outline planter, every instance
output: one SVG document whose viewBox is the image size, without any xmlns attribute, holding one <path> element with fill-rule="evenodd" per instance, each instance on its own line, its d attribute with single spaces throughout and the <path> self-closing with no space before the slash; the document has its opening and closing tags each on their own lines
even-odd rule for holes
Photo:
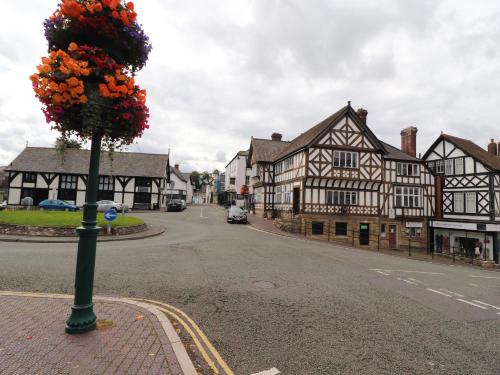
<svg viewBox="0 0 500 375">
<path fill-rule="evenodd" d="M 0 222 L 0 234 L 6 235 L 29 236 L 56 237 L 77 237 L 76 228 L 48 227 L 1 224 Z M 139 233 L 147 230 L 147 225 L 145 224 L 127 227 L 120 227 L 112 228 L 111 235 L 107 235 L 107 228 L 103 227 L 99 233 L 99 236 L 117 236 Z"/>
</svg>

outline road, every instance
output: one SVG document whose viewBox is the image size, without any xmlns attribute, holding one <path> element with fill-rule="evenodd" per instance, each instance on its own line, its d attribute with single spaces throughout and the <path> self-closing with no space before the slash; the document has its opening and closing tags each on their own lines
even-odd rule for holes
<svg viewBox="0 0 500 375">
<path fill-rule="evenodd" d="M 162 236 L 136 241 L 99 243 L 95 279 L 96 294 L 141 297 L 163 301 L 181 308 L 199 324 L 236 374 L 248 375 L 275 368 L 285 374 L 497 374 L 500 368 L 500 273 L 465 266 L 436 264 L 311 241 L 283 237 L 255 231 L 250 226 L 226 224 L 224 211 L 214 207 L 192 207 L 181 213 L 149 213 L 140 215 L 151 223 L 164 225 L 168 230 Z M 73 293 L 76 244 L 30 244 L 0 242 L 0 289 L 7 290 Z"/>
</svg>

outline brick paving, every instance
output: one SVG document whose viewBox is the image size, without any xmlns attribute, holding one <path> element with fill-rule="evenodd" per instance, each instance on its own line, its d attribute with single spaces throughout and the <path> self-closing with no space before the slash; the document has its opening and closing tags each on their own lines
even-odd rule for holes
<svg viewBox="0 0 500 375">
<path fill-rule="evenodd" d="M 306 238 L 302 235 L 299 235 L 286 232 L 278 228 L 274 225 L 273 220 L 269 219 L 262 218 L 252 214 L 247 215 L 248 221 L 254 228 L 267 232 L 279 235 L 296 238 Z"/>
<path fill-rule="evenodd" d="M 150 312 L 139 307 L 119 302 L 97 301 L 94 305 L 94 310 L 99 320 L 104 319 L 113 321 L 114 327 L 70 336 L 64 332 L 65 322 L 69 314 L 73 299 L 41 298 L 18 296 L 0 296 L 0 374 L 166 374 L 179 375 L 183 373 L 168 339 L 158 319 Z M 135 320 L 139 313 L 144 319 Z"/>
</svg>

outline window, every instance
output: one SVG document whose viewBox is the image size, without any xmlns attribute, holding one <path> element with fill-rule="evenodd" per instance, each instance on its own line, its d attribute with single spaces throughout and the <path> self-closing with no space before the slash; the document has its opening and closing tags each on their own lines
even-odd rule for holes
<svg viewBox="0 0 500 375">
<path fill-rule="evenodd" d="M 437 160 L 435 163 L 435 170 L 434 170 L 436 174 L 440 174 L 444 173 L 444 161 L 442 160 Z"/>
<path fill-rule="evenodd" d="M 421 228 L 412 227 L 408 227 L 405 229 L 405 233 L 406 237 L 420 237 L 421 235 Z"/>
<path fill-rule="evenodd" d="M 453 173 L 453 167 L 454 161 L 452 159 L 448 159 L 446 160 L 445 161 L 445 174 L 448 175 L 452 175 Z"/>
<path fill-rule="evenodd" d="M 345 168 L 358 168 L 358 155 L 356 152 L 338 151 L 334 151 L 334 167 Z"/>
<path fill-rule="evenodd" d="M 403 208 L 420 207 L 421 205 L 421 189 L 413 187 L 396 187 L 396 207 L 405 207 Z"/>
<path fill-rule="evenodd" d="M 427 165 L 430 170 L 434 172 L 435 172 L 435 163 L 433 162 L 428 162 Z"/>
<path fill-rule="evenodd" d="M 322 235 L 324 232 L 324 223 L 322 222 L 314 222 L 313 220 L 312 225 L 312 234 L 315 235 Z"/>
<path fill-rule="evenodd" d="M 282 196 L 281 192 L 282 190 L 282 186 L 278 186 L 276 189 L 276 203 L 281 203 L 282 201 Z"/>
<path fill-rule="evenodd" d="M 456 159 L 455 160 L 455 174 L 463 174 L 464 172 L 464 159 L 462 158 L 458 158 Z"/>
<path fill-rule="evenodd" d="M 234 185 L 235 183 L 235 177 L 231 177 L 229 183 L 230 185 Z"/>
<path fill-rule="evenodd" d="M 77 176 L 75 175 L 61 175 L 59 181 L 59 188 L 62 189 L 76 189 L 77 187 Z"/>
<path fill-rule="evenodd" d="M 386 237 L 386 224 L 384 223 L 382 223 L 380 229 L 380 233 L 381 237 Z"/>
<path fill-rule="evenodd" d="M 357 199 L 357 192 L 343 191 L 327 191 L 326 203 L 328 204 L 339 205 L 356 205 L 358 204 Z"/>
<path fill-rule="evenodd" d="M 99 179 L 99 190 L 106 191 L 110 191 L 114 190 L 114 188 L 113 177 L 107 176 L 100 176 Z"/>
<path fill-rule="evenodd" d="M 454 212 L 459 213 L 463 213 L 464 211 L 464 193 L 462 192 L 458 192 L 454 193 Z"/>
<path fill-rule="evenodd" d="M 248 185 L 250 184 L 250 176 L 246 176 L 245 179 L 245 184 Z"/>
<path fill-rule="evenodd" d="M 419 166 L 418 164 L 406 163 L 397 163 L 397 175 L 402 176 L 418 176 L 419 170 Z"/>
<path fill-rule="evenodd" d="M 347 223 L 343 222 L 336 222 L 335 225 L 335 235 L 340 235 L 344 236 L 347 235 Z"/>
<path fill-rule="evenodd" d="M 24 172 L 23 173 L 23 177 L 22 181 L 28 183 L 35 183 L 36 181 L 36 173 Z"/>
<path fill-rule="evenodd" d="M 151 187 L 152 183 L 151 179 L 149 178 L 142 177 L 138 177 L 136 178 L 135 179 L 135 186 L 147 187 Z"/>
<path fill-rule="evenodd" d="M 465 204 L 465 208 L 467 213 L 476 213 L 476 192 L 467 192 L 465 195 L 465 200 L 466 198 Z"/>
</svg>

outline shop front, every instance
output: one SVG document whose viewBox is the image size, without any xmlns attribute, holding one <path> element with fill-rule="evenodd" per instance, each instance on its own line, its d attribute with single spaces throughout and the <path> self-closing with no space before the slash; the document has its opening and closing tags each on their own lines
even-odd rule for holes
<svg viewBox="0 0 500 375">
<path fill-rule="evenodd" d="M 431 235 L 431 245 L 436 253 L 449 254 L 455 254 L 456 256 L 473 257 L 484 261 L 488 261 L 498 263 L 498 244 L 494 243 L 498 240 L 500 229 L 500 225 L 496 224 L 465 222 L 443 221 L 434 220 L 430 221 Z"/>
</svg>

